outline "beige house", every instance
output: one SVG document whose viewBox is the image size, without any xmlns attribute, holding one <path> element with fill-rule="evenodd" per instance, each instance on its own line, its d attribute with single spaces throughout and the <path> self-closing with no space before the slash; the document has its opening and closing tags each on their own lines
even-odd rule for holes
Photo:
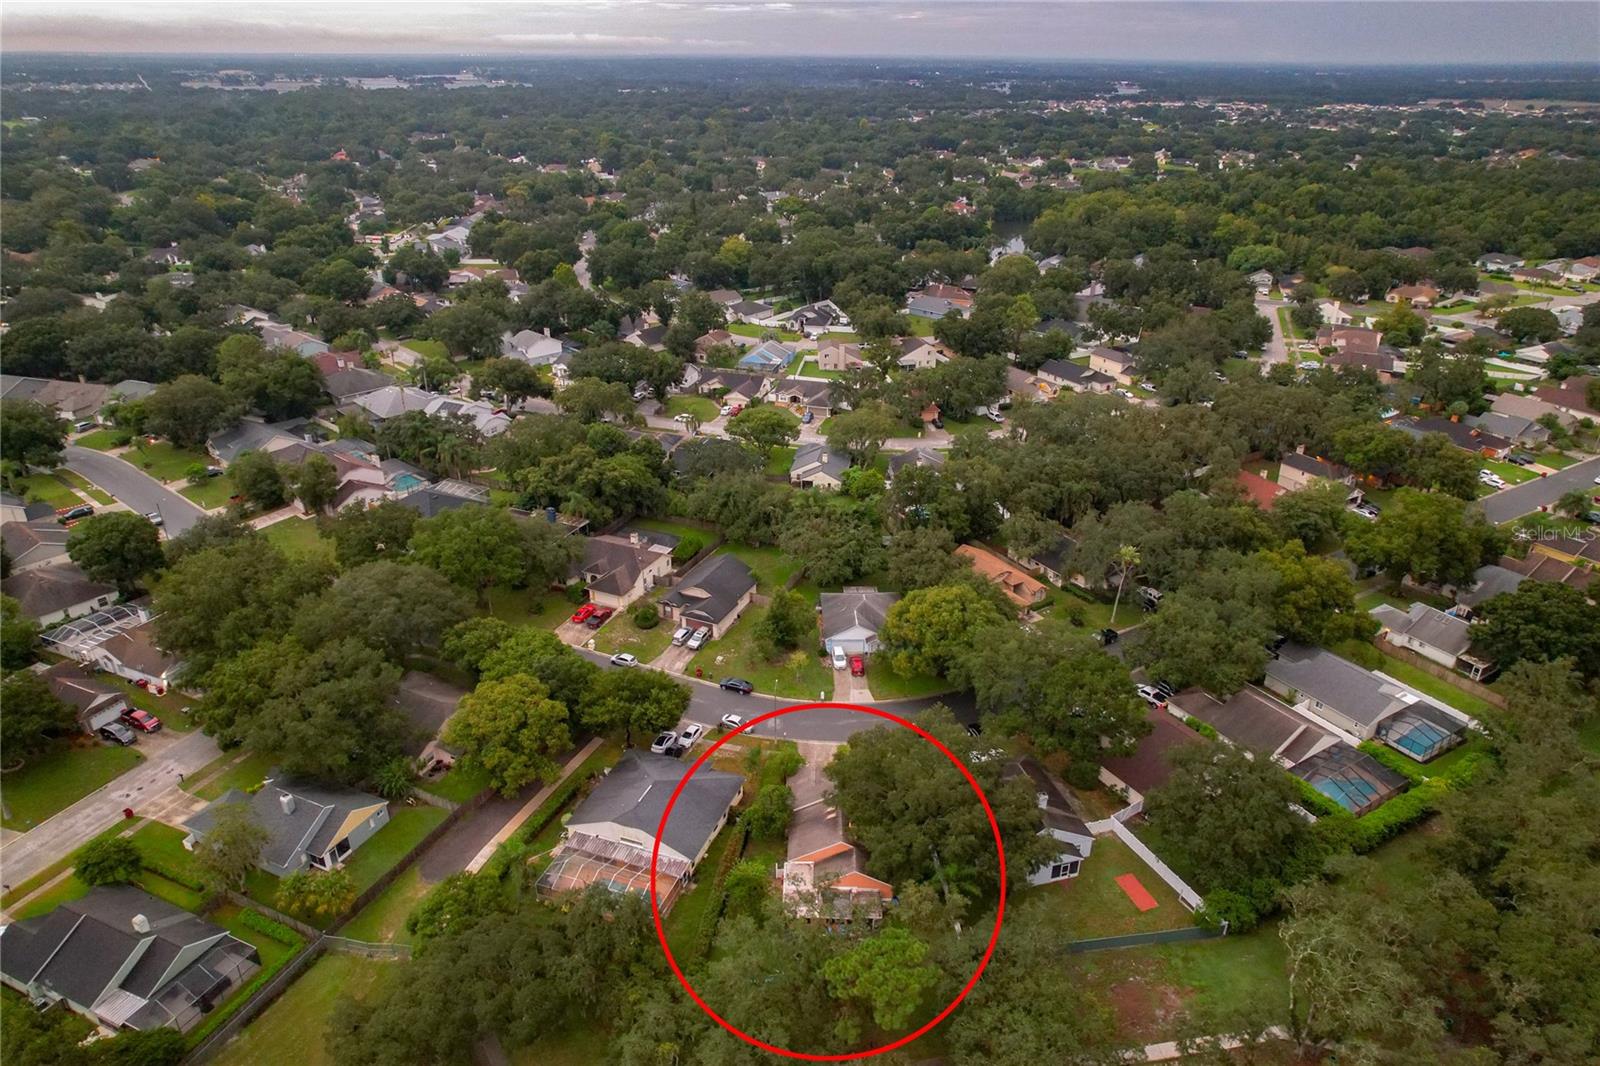
<svg viewBox="0 0 1600 1066">
<path fill-rule="evenodd" d="M 673 565 L 671 550 L 632 533 L 628 535 L 607 534 L 584 539 L 584 558 L 574 569 L 573 578 L 585 583 L 591 603 L 621 610 L 644 596 L 671 572 Z"/>
<path fill-rule="evenodd" d="M 861 344 L 836 341 L 824 342 L 818 346 L 816 358 L 818 368 L 823 371 L 834 372 L 842 372 L 864 366 L 861 356 Z"/>
<path fill-rule="evenodd" d="M 1105 347 L 1096 347 L 1091 351 L 1089 366 L 1091 370 L 1110 376 L 1123 385 L 1132 385 L 1135 378 L 1135 359 L 1131 354 L 1117 349 Z"/>
<path fill-rule="evenodd" d="M 1284 457 L 1280 465 L 1278 480 L 1278 485 L 1288 491 L 1297 491 L 1322 481 L 1328 481 L 1349 484 L 1352 476 L 1346 469 L 1321 459 L 1299 453 L 1294 453 Z"/>
</svg>

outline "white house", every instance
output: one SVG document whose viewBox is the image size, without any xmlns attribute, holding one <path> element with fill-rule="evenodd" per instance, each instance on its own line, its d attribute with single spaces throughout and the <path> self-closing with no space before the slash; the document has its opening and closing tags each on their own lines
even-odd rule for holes
<svg viewBox="0 0 1600 1066">
<path fill-rule="evenodd" d="M 1049 861 L 1029 873 L 1028 880 L 1031 885 L 1041 885 L 1076 877 L 1080 871 L 1082 862 L 1092 851 L 1094 838 L 1086 823 L 1073 814 L 1060 790 L 1044 769 L 1033 759 L 1025 757 L 1007 764 L 1002 773 L 1003 779 L 1026 778 L 1035 790 L 1042 823 L 1039 835 L 1051 837 L 1059 846 L 1061 851 Z"/>
<path fill-rule="evenodd" d="M 888 611 L 899 598 L 896 594 L 864 587 L 846 589 L 838 593 L 822 593 L 819 598 L 823 646 L 830 655 L 837 649 L 847 655 L 865 655 L 877 652 L 879 645 L 878 636 Z"/>
</svg>

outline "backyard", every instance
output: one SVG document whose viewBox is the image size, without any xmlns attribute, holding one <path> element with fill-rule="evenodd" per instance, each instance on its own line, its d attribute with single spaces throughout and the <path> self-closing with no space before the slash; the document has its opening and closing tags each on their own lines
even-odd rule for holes
<svg viewBox="0 0 1600 1066">
<path fill-rule="evenodd" d="M 489 614 L 513 625 L 530 625 L 537 628 L 554 629 L 576 609 L 562 594 L 549 592 L 539 593 L 532 590 L 497 587 L 489 590 Z"/>
<path fill-rule="evenodd" d="M 261 530 L 265 537 L 291 558 L 324 558 L 331 562 L 334 554 L 334 545 L 332 541 L 323 537 L 315 521 L 310 518 L 286 518 L 270 524 Z"/>
<path fill-rule="evenodd" d="M 413 863 L 380 894 L 339 930 L 339 935 L 356 940 L 379 943 L 386 942 L 411 943 L 411 936 L 404 928 L 406 920 L 417 905 L 433 886 L 421 880 L 420 864 Z"/>
<path fill-rule="evenodd" d="M 1025 890 L 1019 905 L 1049 908 L 1054 924 L 1071 940 L 1088 939 L 1187 927 L 1194 925 L 1192 915 L 1182 906 L 1173 890 L 1160 880 L 1120 839 L 1110 835 L 1096 837 L 1091 854 L 1083 862 L 1080 874 L 1074 878 Z M 1141 913 L 1115 879 L 1125 874 L 1132 874 L 1157 901 L 1157 906 Z"/>
<path fill-rule="evenodd" d="M 28 761 L 18 769 L 0 776 L 0 792 L 4 801 L 3 826 L 8 829 L 27 831 L 137 765 L 143 758 L 136 748 L 105 744 L 85 736 L 73 738 L 66 746 Z"/>
<path fill-rule="evenodd" d="M 219 1066 L 276 1066 L 284 1061 L 286 1049 L 292 1049 L 296 1066 L 328 1066 L 332 1061 L 325 1032 L 334 1008 L 343 995 L 361 999 L 401 974 L 403 967 L 399 963 L 338 954 L 324 954 L 291 984 L 286 992 L 223 1049 L 214 1062 Z"/>
</svg>

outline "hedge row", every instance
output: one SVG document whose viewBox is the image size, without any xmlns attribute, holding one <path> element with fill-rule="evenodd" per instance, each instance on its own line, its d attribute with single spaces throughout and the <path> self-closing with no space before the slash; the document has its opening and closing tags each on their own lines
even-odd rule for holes
<svg viewBox="0 0 1600 1066">
<path fill-rule="evenodd" d="M 730 838 L 728 845 L 719 859 L 713 878 L 711 889 L 712 897 L 702 917 L 702 921 L 697 940 L 698 956 L 703 959 L 710 953 L 716 930 L 726 906 L 726 878 L 742 854 L 749 837 L 748 831 L 742 831 Z"/>
<path fill-rule="evenodd" d="M 1216 729 L 1210 725 L 1192 716 L 1187 716 L 1182 720 L 1189 728 L 1213 740 L 1220 740 L 1219 734 Z"/>
<path fill-rule="evenodd" d="M 241 908 L 239 920 L 242 925 L 287 946 L 294 946 L 302 942 L 302 938 L 293 929 L 250 908 Z"/>
<path fill-rule="evenodd" d="M 207 892 L 207 887 L 191 874 L 181 873 L 161 864 L 146 861 L 142 863 L 143 869 L 185 888 L 203 895 Z"/>
</svg>

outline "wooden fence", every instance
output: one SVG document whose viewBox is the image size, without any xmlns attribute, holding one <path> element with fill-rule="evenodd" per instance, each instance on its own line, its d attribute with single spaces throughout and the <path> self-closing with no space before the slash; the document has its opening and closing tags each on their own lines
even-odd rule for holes
<svg viewBox="0 0 1600 1066">
<path fill-rule="evenodd" d="M 1382 654 L 1414 667 L 1432 676 L 1449 683 L 1499 708 L 1504 708 L 1506 704 L 1505 697 L 1487 686 L 1469 679 L 1457 672 L 1425 658 L 1410 650 L 1390 643 L 1380 635 L 1373 638 L 1373 643 Z"/>
</svg>

